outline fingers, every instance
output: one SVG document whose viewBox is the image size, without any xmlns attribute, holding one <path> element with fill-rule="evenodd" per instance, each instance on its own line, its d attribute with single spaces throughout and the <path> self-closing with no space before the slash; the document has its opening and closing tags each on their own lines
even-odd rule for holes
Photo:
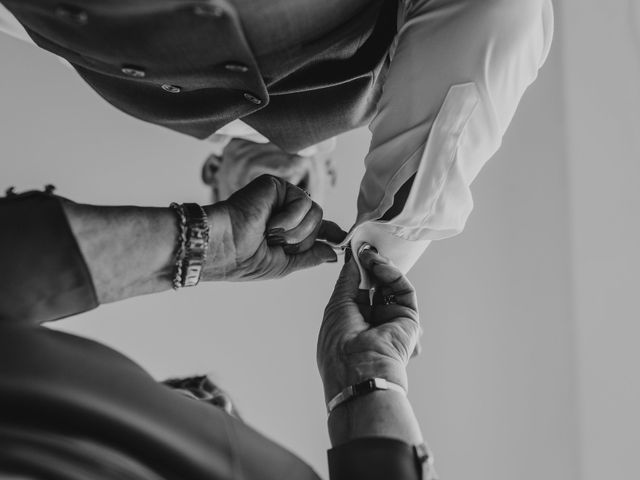
<svg viewBox="0 0 640 480">
<path fill-rule="evenodd" d="M 389 260 L 382 256 L 374 249 L 362 249 L 359 253 L 359 259 L 363 267 L 369 274 L 376 285 L 367 322 L 374 327 L 393 322 L 405 332 L 407 338 L 415 339 L 415 347 L 409 352 L 411 357 L 418 355 L 421 349 L 418 339 L 423 334 L 419 321 L 417 299 L 414 288 L 405 276 Z"/>
<path fill-rule="evenodd" d="M 414 287 L 400 270 L 387 259 L 379 254 L 374 249 L 365 249 L 360 253 L 359 258 L 362 266 L 369 274 L 375 285 L 374 304 L 391 306 L 395 304 L 403 307 L 407 307 L 417 312 L 417 299 Z"/>
<path fill-rule="evenodd" d="M 360 277 L 360 273 L 358 268 L 356 262 L 352 260 L 344 264 L 337 280 L 330 302 L 346 300 L 353 301 L 359 300 L 363 301 L 362 295 L 359 289 Z M 368 292 L 366 302 L 369 303 Z"/>
<path fill-rule="evenodd" d="M 314 244 L 317 238 L 323 238 L 338 243 L 347 235 L 337 224 L 323 220 L 323 210 L 317 203 L 313 202 L 303 190 L 280 179 L 273 179 L 280 184 L 280 189 L 284 189 L 284 195 L 281 203 L 273 209 L 273 214 L 267 223 L 267 243 L 271 246 L 282 246 L 287 255 L 292 255 L 309 250 Z"/>
<path fill-rule="evenodd" d="M 322 210 L 303 190 L 277 177 L 273 177 L 275 181 L 281 183 L 280 189 L 284 188 L 284 196 L 279 204 L 274 209 L 267 225 L 267 233 L 277 232 L 282 236 L 287 237 L 289 241 L 286 243 L 298 243 L 308 236 L 309 230 L 305 235 L 288 238 L 286 234 L 300 225 L 303 220 L 312 208 L 320 209 L 320 218 L 313 217 L 319 222 L 322 217 Z"/>
<path fill-rule="evenodd" d="M 347 233 L 332 221 L 322 220 L 316 225 L 316 227 L 306 238 L 299 243 L 295 244 L 286 244 L 282 246 L 286 254 L 293 254 L 306 251 L 313 246 L 317 239 L 323 239 L 338 244 L 346 237 Z M 298 233 L 298 229 L 302 229 L 309 220 L 310 215 L 313 213 L 313 207 L 303 221 L 300 226 L 288 233 L 294 236 Z M 320 214 L 323 212 L 320 209 Z"/>
<path fill-rule="evenodd" d="M 322 220 L 323 212 L 320 206 L 314 203 L 309 210 L 298 226 L 286 232 L 276 235 L 277 240 L 274 244 L 274 236 L 267 236 L 267 242 L 271 245 L 282 245 L 286 254 L 292 255 L 297 253 L 306 251 L 314 245 L 318 232 L 322 225 Z"/>
<path fill-rule="evenodd" d="M 269 180 L 275 184 L 278 191 L 276 203 L 273 207 L 271 216 L 266 227 L 268 245 L 272 247 L 281 246 L 287 255 L 293 255 L 305 252 L 313 247 L 317 238 L 321 238 L 333 242 L 338 243 L 344 239 L 347 233 L 333 222 L 323 221 L 323 209 L 316 203 L 301 189 L 277 177 L 270 177 Z M 305 258 L 304 262 L 313 262 L 315 257 L 311 255 L 309 259 Z M 332 260 L 335 255 L 325 256 L 327 262 Z"/>
<path fill-rule="evenodd" d="M 335 223 L 331 221 L 326 220 L 322 220 L 320 228 L 317 234 L 317 237 L 337 244 L 343 241 L 347 235 L 347 232 L 342 229 Z"/>
</svg>

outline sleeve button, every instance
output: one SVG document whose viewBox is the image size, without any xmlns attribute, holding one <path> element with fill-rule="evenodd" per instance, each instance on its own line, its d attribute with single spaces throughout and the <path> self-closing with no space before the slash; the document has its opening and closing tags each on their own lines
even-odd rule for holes
<svg viewBox="0 0 640 480">
<path fill-rule="evenodd" d="M 137 78 L 145 78 L 146 76 L 146 71 L 143 69 L 139 67 L 128 65 L 126 65 L 121 68 L 122 73 L 130 77 Z"/>
<path fill-rule="evenodd" d="M 239 63 L 228 63 L 224 65 L 225 69 L 231 72 L 238 73 L 245 73 L 249 71 L 249 67 L 243 64 Z"/>
<path fill-rule="evenodd" d="M 245 99 L 252 103 L 254 103 L 256 105 L 260 105 L 264 102 L 261 99 L 250 93 L 246 92 L 243 95 Z"/>
<path fill-rule="evenodd" d="M 59 18 L 66 21 L 79 25 L 84 25 L 88 23 L 88 16 L 87 12 L 78 7 L 71 5 L 60 5 L 56 7 L 54 14 Z"/>
<path fill-rule="evenodd" d="M 171 93 L 175 93 L 173 94 L 179 93 L 182 91 L 181 87 L 174 85 L 168 84 L 164 84 L 160 87 L 165 91 Z"/>
</svg>

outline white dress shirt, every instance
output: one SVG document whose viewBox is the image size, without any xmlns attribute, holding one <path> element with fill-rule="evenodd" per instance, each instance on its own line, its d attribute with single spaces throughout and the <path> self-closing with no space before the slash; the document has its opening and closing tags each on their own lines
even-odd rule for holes
<svg viewBox="0 0 640 480">
<path fill-rule="evenodd" d="M 431 241 L 453 236 L 462 231 L 473 206 L 470 185 L 484 164 L 497 150 L 525 90 L 535 79 L 548 54 L 553 34 L 553 12 L 551 0 L 399 0 L 398 31 L 391 50 L 391 63 L 376 116 L 370 125 L 372 139 L 358 198 L 358 217 L 343 245 L 350 241 L 355 252 L 364 241 L 372 244 L 405 272 L 409 270 Z M 212 141 L 224 144 L 231 135 L 257 141 L 267 140 L 239 119 L 212 135 Z M 22 26 L 0 4 L 0 31 L 30 41 Z M 388 221 L 379 220 L 393 204 L 396 192 L 413 176 L 414 181 L 400 213 Z M 362 288 L 369 287 L 367 279 L 363 277 Z"/>
<path fill-rule="evenodd" d="M 553 12 L 551 0 L 401 0 L 397 34 L 391 54 L 392 60 L 376 116 L 370 126 L 373 136 L 358 199 L 358 216 L 349 238 L 355 252 L 363 242 L 369 242 L 406 272 L 410 269 L 431 241 L 453 236 L 462 231 L 473 206 L 470 185 L 488 159 L 496 152 L 525 90 L 535 79 L 549 52 L 553 34 Z M 415 174 L 415 180 L 401 212 L 389 221 L 377 221 L 393 205 L 395 193 Z M 361 288 L 369 287 L 367 279 L 362 279 Z"/>
</svg>

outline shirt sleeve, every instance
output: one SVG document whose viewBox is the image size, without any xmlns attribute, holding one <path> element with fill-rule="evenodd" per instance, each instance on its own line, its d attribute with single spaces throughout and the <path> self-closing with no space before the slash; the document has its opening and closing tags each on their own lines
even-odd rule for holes
<svg viewBox="0 0 640 480">
<path fill-rule="evenodd" d="M 59 319 L 95 308 L 98 303 L 91 276 L 68 222 L 59 198 L 43 192 L 30 192 L 0 199 L 0 263 L 2 270 L 0 277 L 0 324 L 10 323 L 32 325 Z"/>
<path fill-rule="evenodd" d="M 431 241 L 452 236 L 462 231 L 473 206 L 470 185 L 484 164 L 497 150 L 525 90 L 535 79 L 549 52 L 553 31 L 553 14 L 551 0 L 493 0 L 480 2 L 473 0 L 400 0 L 399 30 L 390 53 L 391 62 L 376 116 L 370 126 L 373 135 L 370 150 L 365 160 L 366 170 L 358 196 L 358 216 L 349 238 L 355 251 L 364 241 L 373 244 L 404 271 L 408 271 Z"/>
</svg>

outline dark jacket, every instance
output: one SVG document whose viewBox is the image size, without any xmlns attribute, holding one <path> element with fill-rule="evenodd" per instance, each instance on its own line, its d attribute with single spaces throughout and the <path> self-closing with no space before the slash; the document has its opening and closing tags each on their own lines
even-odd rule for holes
<svg viewBox="0 0 640 480">
<path fill-rule="evenodd" d="M 68 60 L 89 85 L 114 106 L 135 117 L 199 138 L 206 138 L 230 121 L 240 118 L 285 150 L 294 152 L 330 137 L 369 123 L 375 112 L 388 65 L 388 51 L 396 32 L 397 0 L 262 0 L 86 0 L 72 4 L 51 0 L 2 0 L 38 45 Z"/>
</svg>

